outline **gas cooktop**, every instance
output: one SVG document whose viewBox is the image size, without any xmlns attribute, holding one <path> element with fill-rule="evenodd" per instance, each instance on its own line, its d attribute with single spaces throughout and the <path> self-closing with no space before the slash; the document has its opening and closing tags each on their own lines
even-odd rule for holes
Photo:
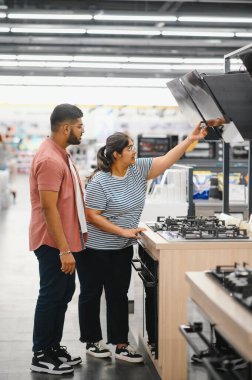
<svg viewBox="0 0 252 380">
<path fill-rule="evenodd" d="M 173 240 L 179 241 L 190 240 L 243 240 L 245 241 L 250 238 L 247 235 L 247 229 L 241 229 L 234 225 L 225 226 L 225 222 L 215 217 L 196 217 L 180 216 L 182 217 L 172 218 L 158 217 L 156 222 L 145 223 L 150 228 L 168 241 Z"/>
<path fill-rule="evenodd" d="M 206 274 L 210 276 L 221 284 L 221 286 L 225 288 L 232 297 L 252 312 L 252 268 L 249 268 L 247 263 L 243 263 L 242 266 L 236 263 L 232 266 L 218 266 Z"/>
</svg>

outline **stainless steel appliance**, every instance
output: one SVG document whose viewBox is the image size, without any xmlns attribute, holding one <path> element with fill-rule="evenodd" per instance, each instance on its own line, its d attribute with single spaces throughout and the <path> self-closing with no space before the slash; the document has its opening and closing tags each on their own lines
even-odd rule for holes
<svg viewBox="0 0 252 380">
<path fill-rule="evenodd" d="M 216 142 L 212 141 L 208 141 L 200 140 L 193 150 L 191 151 L 185 152 L 182 158 L 183 159 L 198 159 L 203 160 L 201 159 L 206 159 L 210 160 L 218 158 L 217 155 Z"/>
<path fill-rule="evenodd" d="M 210 76 L 204 75 L 203 80 L 211 91 L 212 95 L 221 107 L 222 111 L 233 123 L 244 140 L 252 140 L 252 131 L 251 124 L 252 110 L 251 106 L 252 100 L 252 80 L 248 72 L 238 73 L 216 75 Z M 223 140 L 227 142 L 234 142 L 234 140 Z"/>
<path fill-rule="evenodd" d="M 202 120 L 207 125 L 208 120 L 219 119 L 223 119 L 223 125 L 217 128 L 208 127 L 208 134 L 205 139 L 210 140 L 218 140 L 222 139 L 226 142 L 240 142 L 244 140 L 237 127 L 227 113 L 225 113 L 221 107 L 220 103 L 217 102 L 210 89 L 210 85 L 204 79 L 208 77 L 201 77 L 199 73 L 195 70 L 179 78 L 177 78 L 167 83 L 167 85 L 177 102 L 182 112 L 185 116 L 187 120 L 193 127 Z"/>
<path fill-rule="evenodd" d="M 212 319 L 212 327 L 210 337 L 203 331 L 205 323 L 199 322 L 192 322 L 186 325 L 180 325 L 180 331 L 209 373 L 212 379 L 218 380 L 227 379 L 252 380 L 252 363 L 243 359 L 237 352 L 234 346 L 230 346 L 226 340 L 215 330 L 215 325 L 216 321 Z M 212 281 L 216 282 L 223 290 L 230 297 L 241 305 L 250 313 L 252 313 L 252 269 L 245 262 L 241 264 L 235 262 L 234 265 L 218 265 L 212 270 L 205 272 L 205 275 Z M 207 356 L 204 351 L 199 347 L 203 344 L 208 350 Z M 215 331 L 216 341 L 214 344 L 214 336 L 213 331 Z M 232 328 L 235 330 L 237 326 L 233 325 Z"/>
<path fill-rule="evenodd" d="M 165 154 L 171 149 L 178 144 L 178 136 L 176 135 L 154 136 L 150 136 L 141 134 L 137 136 L 137 147 L 138 157 L 156 157 L 161 156 Z"/>
<path fill-rule="evenodd" d="M 252 313 L 252 268 L 249 268 L 245 262 L 240 266 L 237 262 L 232 266 L 216 266 L 216 268 L 212 270 L 208 273 L 213 279 L 217 280 L 220 284 L 228 293 L 232 297 L 246 308 Z"/>
<path fill-rule="evenodd" d="M 247 241 L 249 238 L 245 229 L 241 229 L 234 225 L 225 226 L 225 222 L 214 216 L 212 217 L 194 217 L 186 216 L 182 217 L 172 218 L 158 217 L 156 222 L 150 223 L 146 223 L 152 230 L 167 240 L 183 241 L 188 240 L 192 241 L 203 240 L 236 240 Z"/>
<path fill-rule="evenodd" d="M 240 162 L 240 161 L 244 160 L 248 160 L 249 154 L 249 146 L 247 142 L 243 142 L 243 143 L 230 144 L 230 156 L 231 160 Z"/>
<path fill-rule="evenodd" d="M 132 258 L 132 265 L 137 272 L 143 284 L 143 288 L 142 299 L 140 299 L 141 306 L 139 304 L 141 310 L 140 321 L 141 334 L 145 342 L 148 346 L 151 353 L 156 360 L 158 357 L 158 262 L 154 256 L 149 251 L 140 241 L 138 247 L 138 258 Z"/>
</svg>

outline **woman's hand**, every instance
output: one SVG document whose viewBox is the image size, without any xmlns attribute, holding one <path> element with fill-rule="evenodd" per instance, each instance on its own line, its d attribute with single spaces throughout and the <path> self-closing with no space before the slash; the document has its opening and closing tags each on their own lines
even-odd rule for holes
<svg viewBox="0 0 252 380">
<path fill-rule="evenodd" d="M 192 142 L 200 140 L 205 138 L 208 132 L 207 129 L 209 127 L 218 127 L 224 124 L 225 122 L 224 118 L 215 118 L 217 119 L 213 119 L 207 120 L 207 126 L 201 127 L 202 121 L 199 123 L 197 125 L 194 129 L 192 133 L 189 136 L 188 134 L 188 139 Z"/>
<path fill-rule="evenodd" d="M 141 237 L 138 234 L 141 232 L 147 230 L 144 228 L 138 228 L 134 229 L 123 229 L 121 236 L 125 237 L 126 238 L 131 238 L 138 239 Z"/>
<path fill-rule="evenodd" d="M 188 139 L 192 142 L 200 140 L 205 138 L 207 134 L 207 126 L 203 127 L 201 127 L 202 122 L 199 122 L 193 130 L 191 134 L 189 136 L 188 134 Z"/>
</svg>

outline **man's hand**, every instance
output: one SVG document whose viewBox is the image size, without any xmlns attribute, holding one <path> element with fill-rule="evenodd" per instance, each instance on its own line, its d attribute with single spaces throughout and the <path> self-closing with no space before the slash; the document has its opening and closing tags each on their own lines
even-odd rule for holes
<svg viewBox="0 0 252 380">
<path fill-rule="evenodd" d="M 75 260 L 73 255 L 69 253 L 62 256 L 60 256 L 61 264 L 62 262 L 61 270 L 66 274 L 71 273 L 69 274 L 73 274 L 75 269 Z"/>
<path fill-rule="evenodd" d="M 120 235 L 126 238 L 131 238 L 138 239 L 141 237 L 138 234 L 141 232 L 147 230 L 144 228 L 138 228 L 134 229 L 124 229 L 122 235 Z"/>
<path fill-rule="evenodd" d="M 214 127 L 218 127 L 226 123 L 225 119 L 221 117 L 219 117 L 219 118 L 207 120 L 208 127 L 209 126 Z"/>
</svg>

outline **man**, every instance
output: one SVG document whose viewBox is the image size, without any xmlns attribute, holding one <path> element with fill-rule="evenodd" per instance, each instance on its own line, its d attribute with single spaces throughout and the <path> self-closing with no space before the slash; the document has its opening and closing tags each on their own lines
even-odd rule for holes
<svg viewBox="0 0 252 380">
<path fill-rule="evenodd" d="M 29 235 L 30 239 L 30 250 L 34 251 L 39 263 L 40 289 L 35 312 L 33 336 L 33 348 L 34 354 L 30 370 L 54 374 L 69 374 L 74 372 L 72 366 L 81 363 L 81 357 L 72 357 L 67 351 L 66 347 L 60 345 L 63 333 L 64 320 L 68 302 L 71 301 L 75 288 L 75 260 L 72 253 L 82 254 L 87 235 L 87 229 L 84 208 L 83 193 L 78 173 L 72 160 L 66 148 L 70 145 L 78 145 L 81 141 L 81 137 L 84 132 L 82 121 L 83 112 L 77 107 L 69 104 L 61 104 L 54 109 L 50 117 L 51 125 L 51 135 L 41 145 L 33 160 L 30 175 L 31 218 Z"/>
</svg>

